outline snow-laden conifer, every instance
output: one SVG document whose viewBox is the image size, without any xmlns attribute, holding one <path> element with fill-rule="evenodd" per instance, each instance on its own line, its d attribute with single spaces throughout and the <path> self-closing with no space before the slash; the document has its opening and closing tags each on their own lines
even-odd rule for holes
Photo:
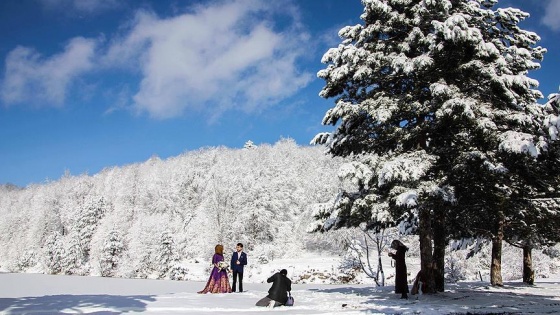
<svg viewBox="0 0 560 315">
<path fill-rule="evenodd" d="M 101 275 L 107 277 L 114 276 L 118 267 L 121 256 L 125 250 L 125 246 L 120 231 L 112 230 L 104 241 L 100 259 L 99 260 L 100 269 Z"/>
<path fill-rule="evenodd" d="M 44 262 L 47 273 L 54 274 L 58 274 L 62 272 L 64 266 L 63 265 L 65 254 L 63 245 L 60 233 L 56 232 L 52 232 L 46 239 L 43 250 L 44 250 Z"/>
<path fill-rule="evenodd" d="M 498 1 L 478 0 L 363 0 L 362 24 L 342 28 L 339 33 L 341 44 L 325 53 L 321 61 L 328 66 L 317 73 L 326 83 L 319 96 L 335 99 L 335 106 L 327 111 L 322 123 L 336 127 L 335 132 L 318 134 L 311 142 L 326 145 L 330 154 L 349 157 L 371 169 L 369 180 L 349 191 L 342 192 L 335 207 L 317 214 L 324 227 L 356 226 L 364 222 L 369 226 L 375 226 L 380 205 L 392 214 L 387 224 L 417 215 L 422 253 L 422 271 L 435 277 L 428 290 L 443 290 L 444 250 L 447 238 L 480 235 L 495 240 L 497 247 L 503 238 L 503 224 L 527 204 L 526 200 L 543 189 L 527 175 L 527 168 L 513 167 L 528 161 L 536 162 L 550 139 L 543 126 L 544 114 L 536 100 L 542 96 L 538 89 L 538 82 L 528 76 L 528 72 L 538 68 L 546 50 L 536 45 L 540 38 L 534 33 L 521 29 L 518 24 L 529 16 L 516 8 L 494 8 Z M 524 192 L 521 187 L 526 187 L 530 194 Z M 494 284 L 502 281 L 496 277 Z"/>
</svg>

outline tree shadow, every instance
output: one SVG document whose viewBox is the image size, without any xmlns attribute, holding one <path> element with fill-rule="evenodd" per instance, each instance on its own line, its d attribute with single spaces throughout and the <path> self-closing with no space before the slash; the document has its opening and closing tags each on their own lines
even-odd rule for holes
<svg viewBox="0 0 560 315">
<path fill-rule="evenodd" d="M 464 315 L 475 314 L 498 314 L 502 315 L 531 313 L 538 314 L 556 314 L 560 308 L 560 299 L 551 292 L 551 295 L 547 295 L 546 288 L 530 293 L 533 286 L 518 282 L 506 282 L 503 287 L 492 287 L 485 283 L 470 282 L 458 284 L 446 284 L 446 291 L 435 294 L 417 295 L 409 295 L 409 299 L 400 299 L 400 294 L 396 294 L 392 291 L 394 287 L 343 287 L 324 289 L 316 289 L 311 291 L 326 293 L 334 293 L 348 295 L 350 299 L 348 302 L 341 300 L 341 306 L 345 308 L 351 308 L 368 313 L 373 311 L 385 314 L 420 313 Z M 351 295 L 365 296 L 368 300 L 358 305 L 352 305 Z M 559 284 L 553 281 L 548 282 L 541 281 L 537 285 L 543 285 L 551 287 Z"/>
<path fill-rule="evenodd" d="M 395 287 L 390 286 L 380 287 L 373 286 L 369 287 L 363 287 L 361 286 L 357 287 L 349 286 L 347 287 L 340 287 L 324 289 L 312 289 L 308 290 L 322 293 L 334 293 L 354 295 L 362 296 L 381 295 L 386 295 L 388 299 Z"/>
<path fill-rule="evenodd" d="M 30 313 L 37 314 L 59 314 L 70 313 L 93 314 L 120 314 L 128 312 L 141 312 L 146 310 L 147 302 L 155 301 L 155 296 L 149 295 L 124 296 L 108 295 L 48 295 L 46 296 L 11 298 L 0 298 L 0 313 L 5 314 L 26 314 Z M 95 311 L 95 309 L 106 309 L 102 311 Z"/>
</svg>

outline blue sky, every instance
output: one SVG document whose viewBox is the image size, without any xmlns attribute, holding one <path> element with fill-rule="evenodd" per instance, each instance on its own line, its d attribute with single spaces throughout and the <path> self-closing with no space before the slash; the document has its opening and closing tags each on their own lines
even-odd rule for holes
<svg viewBox="0 0 560 315">
<path fill-rule="evenodd" d="M 0 182 L 22 186 L 58 179 L 66 172 L 75 175 L 97 173 L 104 168 L 145 161 L 154 155 L 166 158 L 203 147 L 213 146 L 242 147 L 246 141 L 273 144 L 283 137 L 292 138 L 304 146 L 319 132 L 331 129 L 320 125 L 323 115 L 334 102 L 317 97 L 325 82 L 316 78 L 316 72 L 324 67 L 320 62 L 323 52 L 339 43 L 337 32 L 343 26 L 357 24 L 363 8 L 359 0 L 230 0 L 226 1 L 144 0 L 2 0 L 0 7 Z M 540 34 L 540 45 L 548 49 L 542 69 L 529 74 L 541 83 L 540 89 L 545 96 L 558 91 L 560 50 L 560 0 L 500 0 L 500 6 L 514 6 L 530 13 L 532 17 L 521 25 Z"/>
</svg>

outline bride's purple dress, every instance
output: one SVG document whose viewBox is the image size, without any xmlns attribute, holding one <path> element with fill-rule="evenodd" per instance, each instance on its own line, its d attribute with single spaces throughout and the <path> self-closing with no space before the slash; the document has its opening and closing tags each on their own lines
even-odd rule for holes
<svg viewBox="0 0 560 315">
<path fill-rule="evenodd" d="M 214 254 L 212 260 L 213 268 L 209 278 L 205 287 L 203 290 L 198 292 L 202 294 L 205 293 L 230 293 L 232 292 L 228 277 L 227 270 L 221 270 L 215 266 L 217 263 L 224 260 L 223 255 L 218 254 Z"/>
</svg>

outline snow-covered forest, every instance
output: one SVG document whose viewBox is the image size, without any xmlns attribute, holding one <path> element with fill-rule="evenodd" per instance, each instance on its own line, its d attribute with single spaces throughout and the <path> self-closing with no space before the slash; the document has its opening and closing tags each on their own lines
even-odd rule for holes
<svg viewBox="0 0 560 315">
<path fill-rule="evenodd" d="M 64 176 L 58 180 L 22 188 L 3 185 L 0 189 L 0 270 L 15 272 L 38 272 L 52 274 L 97 275 L 113 277 L 203 280 L 207 273 L 192 269 L 193 263 L 200 262 L 200 268 L 206 269 L 215 244 L 221 243 L 232 252 L 236 242 L 243 242 L 251 260 L 249 270 L 255 270 L 279 258 L 311 255 L 341 257 L 343 262 L 323 269 L 299 263 L 305 269 L 292 271 L 293 281 L 304 283 L 315 282 L 338 283 L 345 281 L 356 283 L 372 283 L 358 267 L 357 252 L 347 249 L 348 242 L 361 240 L 364 234 L 358 229 L 342 229 L 322 234 L 308 233 L 307 228 L 315 222 L 312 213 L 330 205 L 340 189 L 353 186 L 345 180 L 353 164 L 324 154 L 324 147 L 299 146 L 290 139 L 283 139 L 273 145 L 247 145 L 244 149 L 206 148 L 164 160 L 154 157 L 143 163 L 110 168 L 94 175 Z M 456 246 L 447 246 L 446 281 L 489 279 L 491 245 L 487 242 L 478 244 L 473 256 L 473 246 L 461 248 Z M 560 253 L 558 246 L 535 252 L 533 262 L 537 278 L 546 278 L 558 272 Z M 507 245 L 504 250 L 504 280 L 519 279 L 522 275 L 522 250 Z M 409 262 L 413 271 L 420 255 L 417 236 L 405 236 L 392 229 L 385 242 L 397 237 L 410 245 Z M 249 281 L 263 281 L 263 277 L 249 271 Z M 310 277 L 312 270 L 323 272 L 322 279 Z M 383 264 L 389 263 L 384 251 Z M 371 252 L 375 268 L 376 253 Z"/>
<path fill-rule="evenodd" d="M 23 188 L 3 186 L 0 192 L 0 268 L 11 271 L 146 278 L 187 279 L 186 263 L 208 258 L 217 242 L 231 250 L 236 242 L 243 242 L 254 264 L 263 264 L 288 255 L 321 251 L 340 256 L 365 233 L 386 233 L 392 238 L 401 238 L 411 247 L 408 256 L 426 276 L 426 293 L 444 292 L 445 281 L 484 279 L 499 287 L 504 280 L 521 279 L 530 284 L 558 271 L 560 228 L 560 138 L 560 106 L 557 95 L 552 95 L 546 105 L 536 103 L 543 96 L 528 72 L 538 69 L 546 50 L 538 45 L 539 36 L 517 26 L 529 14 L 513 8 L 492 10 L 497 0 L 459 1 L 364 0 L 363 25 L 347 26 L 339 32 L 342 42 L 322 57 L 326 67 L 317 74 L 327 83 L 319 95 L 336 100 L 334 107 L 328 110 L 322 123 L 334 126 L 335 132 L 318 134 L 313 141 L 318 147 L 303 147 L 286 138 L 273 145 L 246 145 L 244 149 L 206 148 L 162 161 L 155 156 L 144 163 L 107 169 L 95 175 L 64 176 L 59 180 Z M 350 251 L 341 271 L 357 270 L 355 260 L 365 258 Z"/>
<path fill-rule="evenodd" d="M 253 145 L 249 142 L 244 149 L 230 149 L 223 147 L 202 149 L 164 160 L 154 157 L 143 163 L 105 169 L 98 174 L 73 176 L 68 174 L 57 180 L 24 188 L 1 186 L 0 198 L 0 268 L 16 272 L 36 271 L 54 274 L 98 275 L 124 277 L 183 278 L 186 271 L 181 262 L 211 258 L 215 244 L 222 243 L 227 250 L 234 248 L 237 242 L 243 242 L 253 262 L 263 262 L 282 256 L 288 251 L 292 254 L 307 250 L 319 250 L 322 236 L 309 234 L 304 231 L 311 220 L 310 208 L 313 204 L 325 202 L 337 193 L 338 181 L 333 175 L 341 163 L 341 159 L 334 159 L 324 154 L 324 148 L 298 146 L 292 139 L 283 139 L 273 145 Z"/>
</svg>

